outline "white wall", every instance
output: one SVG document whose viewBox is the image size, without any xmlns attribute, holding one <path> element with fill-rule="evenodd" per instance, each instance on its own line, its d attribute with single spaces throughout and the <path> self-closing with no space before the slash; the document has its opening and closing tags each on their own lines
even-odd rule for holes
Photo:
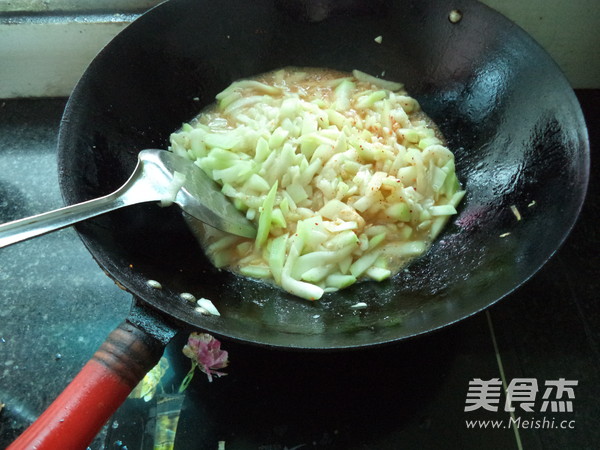
<svg viewBox="0 0 600 450">
<path fill-rule="evenodd" d="M 527 31 L 537 42 L 541 44 L 559 65 L 571 83 L 574 88 L 600 88 L 600 0 L 482 0 L 482 2 L 505 15 Z"/>
<path fill-rule="evenodd" d="M 82 0 L 78 2 L 71 0 L 14 0 L 10 1 L 0 0 L 0 99 L 25 96 L 66 96 L 96 53 L 135 16 L 131 10 L 147 8 L 159 0 Z M 550 54 L 558 63 L 574 88 L 600 88 L 600 0 L 482 0 L 488 5 L 504 14 L 530 33 Z M 46 21 L 42 19 L 33 22 L 17 19 L 17 23 L 1 14 L 8 14 L 27 5 L 44 11 L 51 7 L 66 8 L 74 5 L 75 9 L 101 5 L 111 8 L 120 3 L 120 12 L 113 14 L 83 16 L 74 21 L 67 16 Z M 129 3 L 130 9 L 124 6 Z"/>
</svg>

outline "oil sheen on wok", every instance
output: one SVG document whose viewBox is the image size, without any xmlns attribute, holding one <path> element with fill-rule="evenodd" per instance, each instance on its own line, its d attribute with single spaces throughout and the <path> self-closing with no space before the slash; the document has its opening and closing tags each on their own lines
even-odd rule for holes
<svg viewBox="0 0 600 450">
<path fill-rule="evenodd" d="M 454 157 L 434 125 L 399 83 L 382 80 L 357 71 L 352 74 L 313 68 L 286 68 L 234 83 L 216 96 L 216 102 L 171 137 L 171 151 L 191 159 L 222 187 L 223 193 L 258 226 L 257 238 L 248 239 L 230 235 L 203 226 L 201 243 L 215 266 L 274 283 L 293 294 L 309 300 L 320 299 L 324 293 L 339 290 L 363 279 L 382 280 L 394 275 L 412 259 L 424 253 L 456 209 L 464 194 L 455 174 Z"/>
</svg>

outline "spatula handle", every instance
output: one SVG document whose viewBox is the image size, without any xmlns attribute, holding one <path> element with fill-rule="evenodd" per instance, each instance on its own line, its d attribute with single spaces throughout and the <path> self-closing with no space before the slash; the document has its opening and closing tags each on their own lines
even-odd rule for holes
<svg viewBox="0 0 600 450">
<path fill-rule="evenodd" d="M 67 206 L 62 208 L 6 223 L 0 225 L 0 248 L 4 247 L 51 232 L 58 230 L 82 221 L 116 209 L 125 206 L 116 195 L 110 195 L 78 204 Z"/>
<path fill-rule="evenodd" d="M 165 184 L 163 179 L 165 175 L 158 167 L 146 164 L 138 157 L 138 162 L 130 178 L 116 191 L 108 195 L 32 216 L 6 223 L 0 225 L 0 248 L 64 228 L 77 223 L 120 208 L 134 204 L 161 200 L 164 196 Z"/>
<path fill-rule="evenodd" d="M 50 406 L 8 449 L 13 450 L 33 449 L 42 450 L 81 450 L 85 449 L 142 378 L 159 360 L 164 350 L 164 344 L 130 323 L 125 321 L 112 332 L 87 364 Z"/>
</svg>

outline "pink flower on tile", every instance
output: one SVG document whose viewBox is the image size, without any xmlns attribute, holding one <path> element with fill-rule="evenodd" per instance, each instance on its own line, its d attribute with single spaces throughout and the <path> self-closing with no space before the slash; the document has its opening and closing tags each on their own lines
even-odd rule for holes
<svg viewBox="0 0 600 450">
<path fill-rule="evenodd" d="M 185 355 L 192 360 L 192 364 L 196 364 L 207 376 L 210 383 L 213 376 L 221 377 L 227 374 L 217 371 L 228 366 L 228 352 L 221 349 L 221 342 L 209 334 L 203 333 L 198 333 L 194 332 L 190 334 L 187 343 L 182 350 Z"/>
</svg>

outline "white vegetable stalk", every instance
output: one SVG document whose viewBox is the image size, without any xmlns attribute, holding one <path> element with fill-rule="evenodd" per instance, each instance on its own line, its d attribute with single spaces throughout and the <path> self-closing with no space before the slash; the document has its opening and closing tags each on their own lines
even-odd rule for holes
<svg viewBox="0 0 600 450">
<path fill-rule="evenodd" d="M 402 84 L 379 79 L 359 71 L 350 75 L 329 71 L 283 69 L 257 78 L 234 83 L 216 96 L 217 104 L 171 136 L 171 150 L 195 161 L 209 176 L 222 185 L 222 190 L 247 217 L 257 223 L 257 237 L 253 240 L 212 232 L 205 237 L 207 253 L 217 267 L 229 267 L 247 276 L 272 281 L 294 295 L 311 300 L 319 299 L 324 293 L 344 288 L 363 278 L 382 281 L 397 272 L 411 259 L 424 253 L 457 207 L 464 194 L 455 174 L 454 157 L 415 100 L 406 95 Z"/>
<path fill-rule="evenodd" d="M 186 178 L 185 174 L 175 171 L 173 172 L 173 178 L 167 188 L 163 196 L 160 201 L 160 207 L 166 207 L 171 206 L 176 199 L 177 195 L 183 186 L 185 182 Z"/>
</svg>

